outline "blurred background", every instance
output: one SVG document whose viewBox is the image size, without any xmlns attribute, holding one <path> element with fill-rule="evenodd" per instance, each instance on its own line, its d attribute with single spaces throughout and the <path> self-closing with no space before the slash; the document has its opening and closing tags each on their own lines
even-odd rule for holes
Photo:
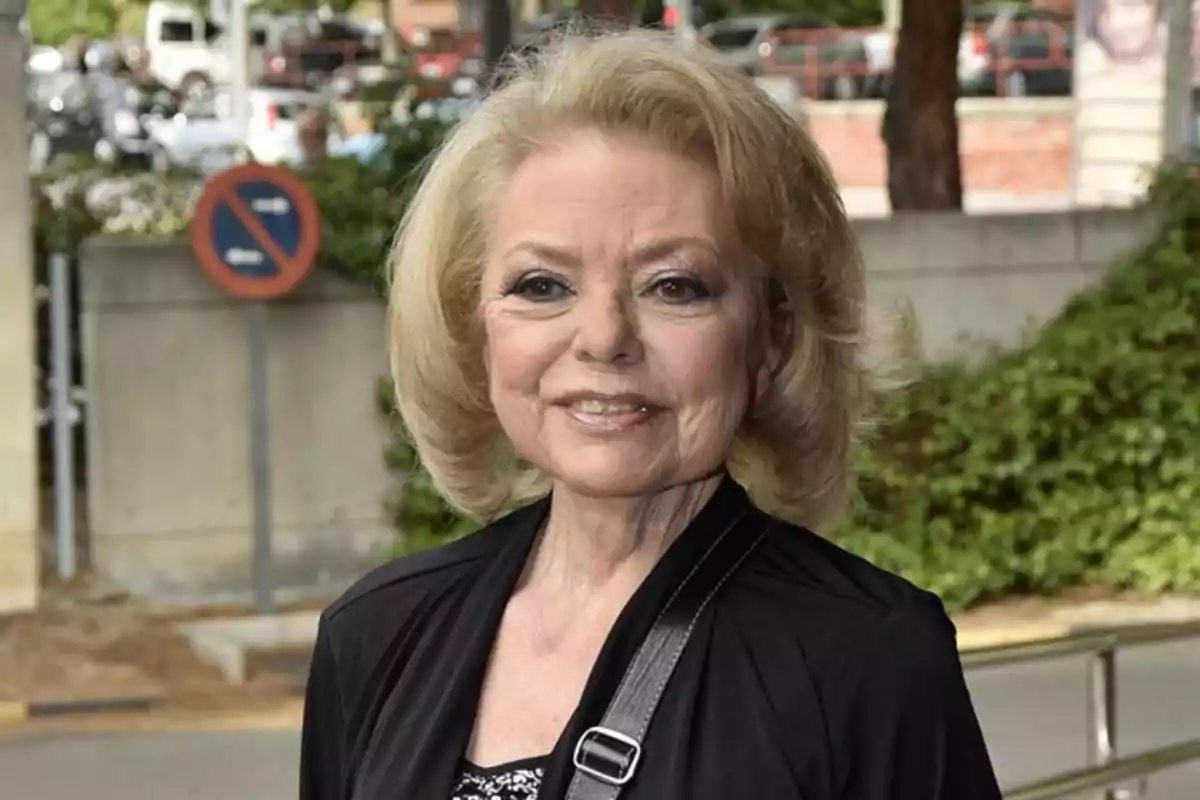
<svg viewBox="0 0 1200 800">
<path fill-rule="evenodd" d="M 1200 174 L 1197 164 L 1200 11 L 1188 0 L 1056 0 L 986 3 L 951 0 L 335 0 L 0 0 L 0 461 L 0 795 L 40 799 L 295 797 L 301 696 L 319 610 L 359 575 L 394 555 L 431 546 L 474 529 L 435 496 L 391 408 L 384 343 L 384 259 L 417 170 L 455 121 L 470 113 L 505 53 L 533 53 L 548 34 L 588 19 L 669 29 L 692 45 L 716 49 L 800 120 L 820 145 L 839 183 L 868 271 L 871 360 L 882 378 L 869 397 L 874 422 L 856 455 L 860 491 L 830 538 L 939 594 L 954 615 L 969 681 L 999 774 L 1011 798 L 1093 797 L 1195 800 L 1200 794 Z M 301 179 L 320 216 L 317 262 L 298 289 L 262 304 L 234 295 L 199 268 L 189 227 L 207 182 L 244 161 L 286 168 Z M 278 196 L 256 213 L 291 219 L 298 198 Z"/>
</svg>

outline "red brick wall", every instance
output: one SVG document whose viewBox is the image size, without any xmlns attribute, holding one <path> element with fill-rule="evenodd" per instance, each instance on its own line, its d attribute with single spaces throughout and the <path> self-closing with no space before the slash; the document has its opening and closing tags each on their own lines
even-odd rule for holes
<svg viewBox="0 0 1200 800">
<path fill-rule="evenodd" d="M 1071 122 L 1068 114 L 1016 114 L 1007 117 L 996 113 L 960 116 L 960 145 L 966 190 L 1028 195 L 1064 194 L 1069 190 L 1069 174 Z M 880 134 L 880 116 L 874 113 L 827 114 L 817 110 L 808 119 L 809 129 L 825 151 L 840 184 L 847 187 L 880 187 L 886 184 L 885 154 Z"/>
</svg>

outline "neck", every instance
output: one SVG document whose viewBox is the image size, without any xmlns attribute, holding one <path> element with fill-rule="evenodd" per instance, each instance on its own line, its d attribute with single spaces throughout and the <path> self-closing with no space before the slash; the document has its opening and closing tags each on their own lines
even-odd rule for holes
<svg viewBox="0 0 1200 800">
<path fill-rule="evenodd" d="M 707 502 L 721 482 L 722 475 L 718 473 L 645 496 L 630 498 L 599 498 L 582 495 L 556 482 L 546 527 L 528 569 L 526 582 L 576 592 L 590 592 L 610 584 L 615 580 L 641 582 L 663 554 Z"/>
</svg>

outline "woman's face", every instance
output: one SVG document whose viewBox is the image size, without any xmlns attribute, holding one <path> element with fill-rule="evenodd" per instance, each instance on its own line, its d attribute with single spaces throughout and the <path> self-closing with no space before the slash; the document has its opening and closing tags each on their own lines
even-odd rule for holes
<svg viewBox="0 0 1200 800">
<path fill-rule="evenodd" d="M 1157 8 L 1154 0 L 1109 0 L 1103 6 L 1098 22 L 1099 30 L 1116 58 L 1140 58 L 1144 50 L 1152 44 L 1157 32 Z"/>
<path fill-rule="evenodd" d="M 714 171 L 700 163 L 630 139 L 580 131 L 563 138 L 526 159 L 510 179 L 495 208 L 481 294 L 491 399 L 503 428 L 519 453 L 575 492 L 602 497 L 633 496 L 683 483 L 711 473 L 722 464 L 754 392 L 764 390 L 768 377 L 755 334 L 759 296 L 754 283 L 732 254 Z"/>
</svg>

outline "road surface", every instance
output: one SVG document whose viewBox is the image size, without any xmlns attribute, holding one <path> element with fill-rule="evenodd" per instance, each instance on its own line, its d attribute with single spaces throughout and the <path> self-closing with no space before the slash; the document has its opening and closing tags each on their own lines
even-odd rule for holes
<svg viewBox="0 0 1200 800">
<path fill-rule="evenodd" d="M 0 738 L 0 796 L 44 800 L 128 800 L 133 796 L 160 800 L 228 800 L 233 797 L 260 800 L 293 800 L 296 796 L 295 770 L 299 740 L 296 731 L 242 731 L 109 733 L 34 729 Z M 969 681 L 999 775 L 1007 786 L 1085 764 L 1085 692 L 1083 660 L 973 673 Z M 1150 647 L 1120 654 L 1119 751 L 1126 753 L 1200 736 L 1200 640 L 1187 643 Z M 1150 800 L 1195 800 L 1200 797 L 1200 767 L 1199 763 L 1152 777 L 1147 796 Z"/>
</svg>

